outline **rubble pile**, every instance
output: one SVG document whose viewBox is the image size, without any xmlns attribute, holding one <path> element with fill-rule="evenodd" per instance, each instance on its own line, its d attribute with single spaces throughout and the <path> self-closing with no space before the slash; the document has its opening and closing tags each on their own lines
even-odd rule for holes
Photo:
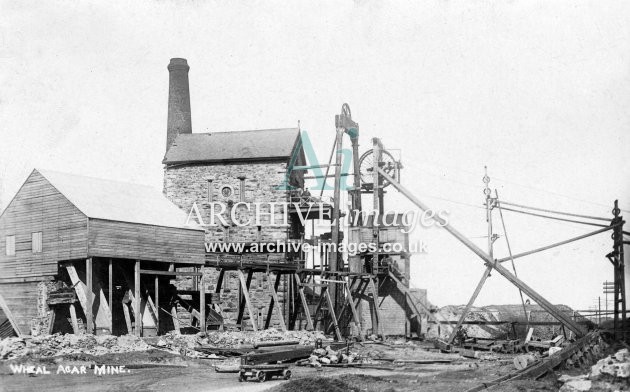
<svg viewBox="0 0 630 392">
<path fill-rule="evenodd" d="M 358 354 L 353 352 L 349 352 L 348 354 L 344 353 L 345 349 L 339 350 L 340 351 L 333 350 L 329 345 L 325 348 L 319 348 L 314 350 L 312 354 L 308 359 L 308 365 L 315 367 L 321 367 L 322 365 L 337 364 L 341 363 L 346 364 L 354 363 L 357 359 Z"/>
<path fill-rule="evenodd" d="M 577 376 L 562 375 L 559 380 L 563 385 L 559 390 L 563 392 L 586 391 L 602 391 L 625 390 L 630 384 L 630 351 L 626 348 L 618 351 L 614 354 L 600 360 L 592 366 L 589 373 Z"/>
<path fill-rule="evenodd" d="M 149 350 L 153 346 L 158 348 L 175 352 L 191 357 L 209 357 L 194 350 L 199 346 L 212 346 L 226 348 L 253 347 L 254 343 L 292 340 L 304 345 L 314 345 L 318 339 L 325 340 L 325 335 L 319 331 L 291 331 L 283 332 L 273 329 L 255 332 L 220 332 L 216 331 L 191 335 L 181 335 L 170 332 L 157 338 L 148 338 L 144 339 L 131 335 L 116 336 L 110 335 L 94 335 L 84 334 L 80 335 L 68 334 L 41 335 L 30 338 L 11 337 L 0 341 L 0 359 L 11 359 L 24 356 L 49 357 L 73 354 L 88 354 L 97 356 L 107 354 Z"/>
<path fill-rule="evenodd" d="M 259 342 L 267 342 L 293 340 L 298 341 L 302 345 L 314 345 L 318 339 L 325 340 L 325 335 L 320 331 L 287 331 L 285 332 L 279 331 L 274 328 L 255 332 L 251 331 L 234 331 L 227 332 L 211 331 L 204 334 L 197 334 L 195 340 L 197 344 L 228 348 L 236 348 L 243 345 L 252 345 Z"/>
<path fill-rule="evenodd" d="M 95 335 L 53 334 L 55 335 L 37 336 L 32 338 L 10 337 L 0 341 L 0 359 L 11 359 L 24 356 L 45 357 L 51 357 L 72 354 L 79 354 L 102 355 L 106 354 L 148 350 L 150 347 L 141 339 L 132 335 L 119 336 L 105 335 L 93 336 Z"/>
</svg>

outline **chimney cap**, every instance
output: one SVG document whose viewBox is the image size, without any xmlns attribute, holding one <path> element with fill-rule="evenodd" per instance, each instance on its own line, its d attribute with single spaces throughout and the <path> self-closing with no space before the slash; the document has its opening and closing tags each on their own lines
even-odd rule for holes
<svg viewBox="0 0 630 392">
<path fill-rule="evenodd" d="M 183 69 L 187 71 L 188 71 L 190 67 L 188 66 L 187 61 L 185 58 L 171 58 L 169 64 L 167 68 L 170 71 L 176 69 Z"/>
</svg>

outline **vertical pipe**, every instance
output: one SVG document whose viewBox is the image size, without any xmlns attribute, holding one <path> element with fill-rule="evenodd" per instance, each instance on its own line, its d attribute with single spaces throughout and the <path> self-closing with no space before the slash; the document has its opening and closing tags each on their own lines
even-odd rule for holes
<svg viewBox="0 0 630 392">
<path fill-rule="evenodd" d="M 378 170 L 380 168 L 381 152 L 381 148 L 380 140 L 376 138 L 373 138 L 373 173 L 372 171 L 373 178 L 373 209 L 375 212 L 372 224 L 372 229 L 373 241 L 376 242 L 376 249 L 373 253 L 371 273 L 375 274 L 377 270 L 379 254 L 378 250 L 379 240 L 379 227 L 378 227 L 382 211 L 380 211 L 381 204 L 380 200 L 381 194 L 381 184 L 380 177 Z"/>
<path fill-rule="evenodd" d="M 86 313 L 87 329 L 87 333 L 90 334 L 94 333 L 95 328 L 94 324 L 93 311 L 93 304 L 94 300 L 93 289 L 93 276 L 92 272 L 93 265 L 93 261 L 91 257 L 86 259 L 86 274 L 87 296 L 87 306 Z"/>
<path fill-rule="evenodd" d="M 362 208 L 361 191 L 361 185 L 360 170 L 358 136 L 358 132 L 356 137 L 351 137 L 352 150 L 353 162 L 353 172 L 354 170 L 352 197 L 352 214 L 358 214 L 358 216 L 351 215 L 352 219 L 351 223 L 354 223 L 356 219 L 356 226 L 361 226 L 363 222 L 361 212 Z"/>
</svg>

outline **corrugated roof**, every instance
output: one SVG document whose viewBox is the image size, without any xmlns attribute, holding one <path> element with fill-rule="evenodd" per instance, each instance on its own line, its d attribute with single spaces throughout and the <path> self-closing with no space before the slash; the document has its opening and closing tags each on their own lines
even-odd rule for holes
<svg viewBox="0 0 630 392">
<path fill-rule="evenodd" d="M 64 173 L 46 170 L 35 169 L 84 214 L 90 218 L 177 228 L 204 230 L 191 220 L 191 225 L 186 225 L 187 213 L 181 210 L 171 202 L 158 190 L 149 186 Z"/>
<path fill-rule="evenodd" d="M 167 152 L 162 163 L 169 164 L 200 162 L 216 162 L 288 158 L 292 155 L 294 147 L 299 136 L 299 128 L 255 130 L 248 131 L 179 134 Z"/>
</svg>

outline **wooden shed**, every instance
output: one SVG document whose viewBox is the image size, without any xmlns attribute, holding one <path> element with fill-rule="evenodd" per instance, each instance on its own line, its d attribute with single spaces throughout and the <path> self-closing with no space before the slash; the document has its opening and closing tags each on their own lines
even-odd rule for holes
<svg viewBox="0 0 630 392">
<path fill-rule="evenodd" d="M 174 290 L 169 281 L 179 274 L 195 274 L 196 267 L 204 265 L 204 230 L 193 223 L 187 225 L 187 215 L 167 199 L 157 190 L 147 186 L 35 169 L 0 216 L 0 304 L 22 334 L 28 334 L 42 325 L 50 331 L 71 327 L 77 333 L 82 323 L 85 331 L 105 330 L 118 334 L 134 332 L 140 334 L 147 327 L 160 331 L 159 311 L 168 299 L 168 292 Z M 180 267 L 186 267 L 187 272 L 177 273 Z"/>
</svg>

